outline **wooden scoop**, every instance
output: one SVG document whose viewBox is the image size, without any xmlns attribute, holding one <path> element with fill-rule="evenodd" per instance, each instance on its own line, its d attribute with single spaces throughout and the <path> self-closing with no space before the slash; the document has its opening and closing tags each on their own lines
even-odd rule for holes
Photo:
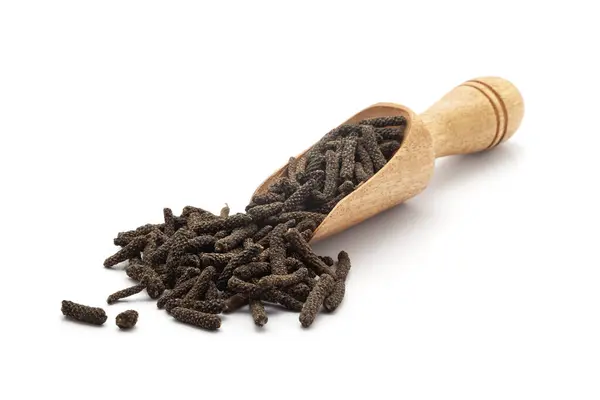
<svg viewBox="0 0 600 400">
<path fill-rule="evenodd" d="M 359 112 L 343 123 L 354 123 L 367 118 L 403 115 L 408 121 L 401 147 L 382 169 L 337 204 L 315 231 L 311 243 L 320 240 L 340 232 L 404 201 L 415 196 L 425 189 L 433 174 L 435 157 L 472 153 L 491 149 L 510 138 L 520 125 L 524 112 L 523 100 L 517 88 L 506 80 L 496 77 L 483 77 L 470 80 L 455 88 L 422 114 L 418 115 L 405 106 L 391 103 L 378 103 Z M 271 183 L 288 171 L 286 164 L 262 183 L 254 194 L 265 192 Z M 306 150 L 297 157 L 304 156 Z"/>
</svg>

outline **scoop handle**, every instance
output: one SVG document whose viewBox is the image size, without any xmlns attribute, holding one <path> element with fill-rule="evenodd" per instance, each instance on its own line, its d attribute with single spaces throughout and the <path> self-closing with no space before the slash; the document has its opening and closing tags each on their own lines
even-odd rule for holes
<svg viewBox="0 0 600 400">
<path fill-rule="evenodd" d="M 517 88 L 510 81 L 497 77 L 482 77 L 467 81 L 455 88 L 449 92 L 420 116 L 422 121 L 432 137 L 436 157 L 451 155 L 471 153 L 490 149 L 507 140 L 512 136 L 519 126 L 523 117 L 524 109 L 523 99 Z"/>
</svg>

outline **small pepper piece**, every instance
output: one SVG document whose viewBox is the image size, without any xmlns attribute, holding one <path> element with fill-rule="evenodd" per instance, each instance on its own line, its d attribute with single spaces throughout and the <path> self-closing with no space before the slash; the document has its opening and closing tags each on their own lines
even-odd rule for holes
<svg viewBox="0 0 600 400">
<path fill-rule="evenodd" d="M 133 328 L 136 324 L 138 320 L 138 312 L 134 310 L 127 310 L 120 313 L 116 316 L 115 321 L 117 326 L 121 329 L 129 329 Z"/>
</svg>

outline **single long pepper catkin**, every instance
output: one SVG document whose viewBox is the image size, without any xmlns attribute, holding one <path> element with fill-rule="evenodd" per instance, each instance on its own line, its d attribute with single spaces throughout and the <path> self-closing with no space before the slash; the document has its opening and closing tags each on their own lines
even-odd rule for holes
<svg viewBox="0 0 600 400">
<path fill-rule="evenodd" d="M 264 326 L 268 321 L 268 317 L 263 304 L 261 300 L 257 299 L 250 299 L 249 302 L 250 310 L 255 324 L 260 327 Z"/>
<path fill-rule="evenodd" d="M 108 296 L 107 300 L 106 300 L 109 305 L 115 303 L 119 300 L 133 295 L 143 291 L 146 287 L 145 283 L 141 283 L 116 292 Z"/>
<path fill-rule="evenodd" d="M 376 171 L 380 170 L 388 162 L 385 158 L 378 145 L 375 135 L 374 129 L 370 126 L 363 126 L 361 140 L 373 163 L 374 169 Z"/>
<path fill-rule="evenodd" d="M 258 286 L 265 289 L 275 288 L 279 289 L 299 283 L 305 281 L 308 277 L 308 270 L 305 268 L 300 268 L 292 273 L 283 275 L 269 275 L 262 278 L 258 281 Z"/>
<path fill-rule="evenodd" d="M 173 213 L 171 209 L 169 208 L 164 208 L 163 211 L 163 215 L 165 223 L 164 226 L 164 231 L 165 235 L 170 236 L 174 234 L 175 232 L 175 221 Z"/>
<path fill-rule="evenodd" d="M 165 311 L 170 312 L 173 308 L 180 307 L 190 309 L 206 313 L 214 314 L 218 314 L 224 311 L 225 305 L 225 301 L 221 299 L 205 300 L 197 301 L 199 300 L 172 299 L 167 302 L 165 306 Z"/>
<path fill-rule="evenodd" d="M 221 323 L 221 319 L 216 315 L 193 310 L 180 307 L 176 307 L 171 310 L 170 314 L 177 320 L 184 323 L 195 326 L 205 329 L 210 330 L 215 330 L 220 328 Z"/>
<path fill-rule="evenodd" d="M 244 242 L 244 240 L 248 238 L 253 236 L 258 230 L 258 226 L 252 223 L 244 227 L 234 229 L 231 234 L 223 238 L 216 241 L 214 245 L 215 250 L 219 252 L 226 252 L 231 250 L 237 247 Z"/>
<path fill-rule="evenodd" d="M 355 155 L 357 142 L 357 138 L 351 137 L 343 139 L 343 144 L 341 156 L 340 178 L 343 180 L 348 180 L 353 178 L 354 172 Z"/>
<path fill-rule="evenodd" d="M 323 262 L 313 251 L 297 229 L 293 228 L 287 231 L 284 235 L 292 247 L 296 250 L 307 266 L 315 270 L 316 273 L 320 275 L 324 273 L 336 277 L 334 270 Z"/>
<path fill-rule="evenodd" d="M 324 300 L 323 305 L 326 310 L 332 312 L 341 304 L 345 294 L 345 282 L 351 267 L 350 259 L 348 253 L 342 250 L 338 255 L 338 259 L 336 273 L 337 278 L 332 291 L 326 299 Z"/>
<path fill-rule="evenodd" d="M 80 304 L 67 300 L 63 300 L 61 304 L 61 311 L 63 315 L 71 319 L 95 325 L 101 325 L 105 323 L 107 319 L 105 311 L 101 308 L 88 306 Z"/>
<path fill-rule="evenodd" d="M 139 256 L 141 252 L 144 248 L 147 240 L 146 236 L 139 236 L 134 238 L 126 245 L 121 249 L 111 256 L 107 258 L 104 262 L 104 266 L 108 268 L 134 257 Z"/>
<path fill-rule="evenodd" d="M 328 150 L 325 155 L 326 160 L 325 181 L 324 185 L 323 194 L 326 198 L 328 198 L 334 195 L 340 178 L 340 153 L 330 150 Z"/>
<path fill-rule="evenodd" d="M 330 276 L 326 274 L 323 274 L 315 286 L 311 291 L 306 300 L 300 313 L 299 319 L 303 327 L 308 327 L 312 324 L 322 305 L 324 300 L 332 292 L 334 285 L 334 279 Z"/>
</svg>

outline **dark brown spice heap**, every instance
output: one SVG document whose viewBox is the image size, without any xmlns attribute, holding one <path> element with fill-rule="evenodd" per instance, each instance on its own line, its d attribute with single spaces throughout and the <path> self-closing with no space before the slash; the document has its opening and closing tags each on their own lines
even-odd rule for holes
<svg viewBox="0 0 600 400">
<path fill-rule="evenodd" d="M 248 305 L 255 324 L 262 327 L 268 320 L 265 304 L 276 305 L 299 312 L 301 324 L 306 327 L 311 325 L 321 308 L 332 311 L 340 305 L 345 293 L 345 283 L 350 267 L 350 260 L 346 252 L 340 252 L 337 261 L 314 253 L 309 243 L 316 229 L 338 202 L 383 168 L 402 144 L 406 122 L 402 116 L 375 118 L 341 126 L 329 132 L 301 157 L 291 158 L 286 169 L 275 179 L 265 192 L 253 196 L 244 213 L 231 214 L 227 204 L 218 215 L 197 207 L 185 206 L 178 217 L 168 207 L 163 210 L 163 223 L 145 225 L 133 230 L 119 233 L 113 242 L 122 248 L 106 260 L 104 264 L 108 268 L 124 261 L 130 262 L 125 273 L 139 284 L 109 296 L 109 303 L 145 289 L 150 298 L 158 298 L 157 306 L 165 309 L 177 320 L 206 329 L 219 329 L 221 321 L 217 314 L 234 311 Z M 80 317 L 101 321 L 100 314 L 85 314 L 82 309 L 67 305 L 67 311 Z"/>
<path fill-rule="evenodd" d="M 102 308 L 86 306 L 63 299 L 61 308 L 62 314 L 74 320 L 84 322 L 95 325 L 101 325 L 105 323 L 107 319 L 106 313 Z"/>
<path fill-rule="evenodd" d="M 116 320 L 116 325 L 121 329 L 129 329 L 133 328 L 136 324 L 138 319 L 138 312 L 134 310 L 127 310 L 117 315 Z"/>
</svg>

